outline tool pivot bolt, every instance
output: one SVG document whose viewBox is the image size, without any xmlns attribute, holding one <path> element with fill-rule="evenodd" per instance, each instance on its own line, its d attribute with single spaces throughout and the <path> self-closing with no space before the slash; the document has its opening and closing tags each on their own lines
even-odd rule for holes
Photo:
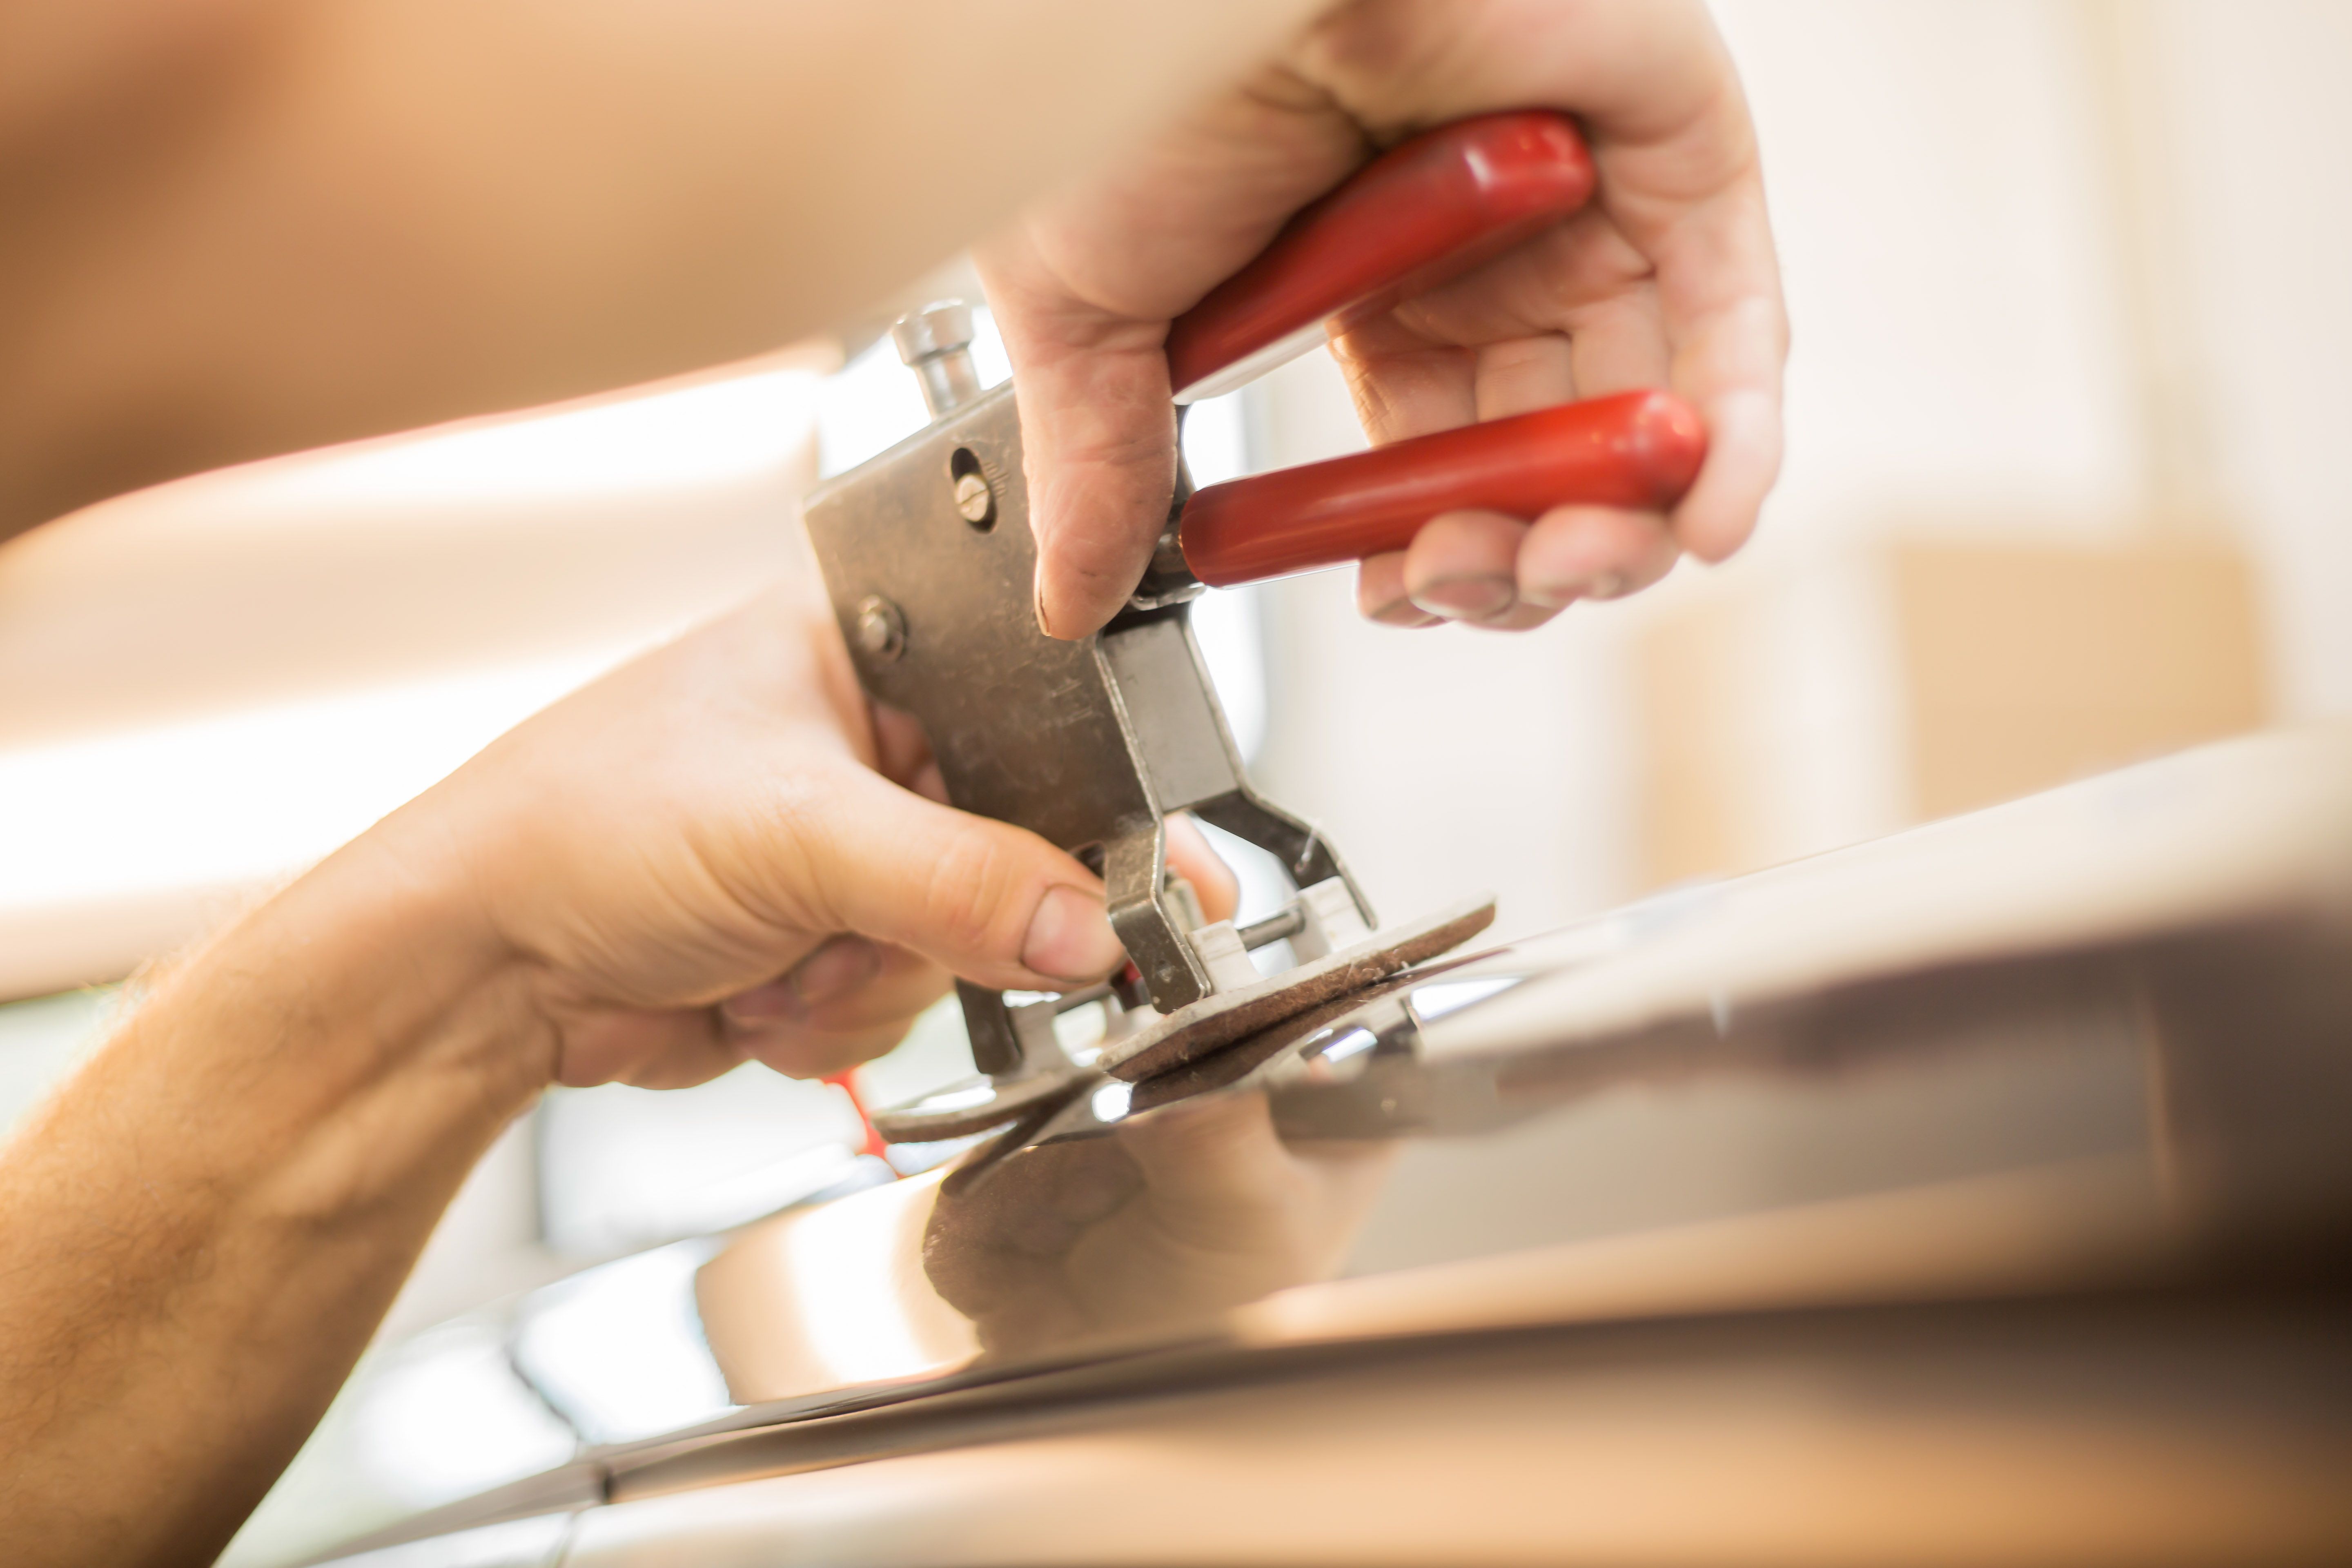
<svg viewBox="0 0 2352 1568">
<path fill-rule="evenodd" d="M 992 491 L 982 473 L 964 473 L 956 479 L 954 489 L 957 510 L 967 521 L 977 524 L 987 521 L 993 508 Z"/>
<path fill-rule="evenodd" d="M 906 626 L 903 615 L 892 602 L 879 595 L 868 595 L 858 604 L 855 622 L 856 639 L 860 648 L 871 657 L 893 661 L 903 654 L 906 645 Z"/>
</svg>

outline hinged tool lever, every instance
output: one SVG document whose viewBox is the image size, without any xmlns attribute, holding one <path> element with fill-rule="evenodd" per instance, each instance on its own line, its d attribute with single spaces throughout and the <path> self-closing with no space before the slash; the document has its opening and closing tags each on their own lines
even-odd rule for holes
<svg viewBox="0 0 2352 1568">
<path fill-rule="evenodd" d="M 1172 324 L 1166 350 L 1180 404 L 1233 389 L 1352 325 L 1453 279 L 1571 216 L 1591 195 L 1592 162 L 1571 121 L 1551 111 L 1517 111 L 1457 121 L 1387 152 L 1292 222 L 1260 256 Z M 1492 510 L 1531 519 L 1556 506 L 1579 503 L 1663 510 L 1686 492 L 1705 458 L 1705 430 L 1695 411 L 1671 394 L 1651 390 L 1607 396 L 1400 441 L 1355 456 L 1210 486 L 1186 500 L 1176 537 L 1187 570 L 1200 581 L 1223 587 L 1402 549 L 1423 522 L 1447 510 Z"/>
</svg>

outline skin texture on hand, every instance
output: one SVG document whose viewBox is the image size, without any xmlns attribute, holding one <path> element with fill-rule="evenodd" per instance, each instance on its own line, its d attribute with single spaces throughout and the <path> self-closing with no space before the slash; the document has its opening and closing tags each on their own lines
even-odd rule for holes
<svg viewBox="0 0 2352 1568">
<path fill-rule="evenodd" d="M 1368 435 L 1380 443 L 1632 387 L 1669 386 L 1699 408 L 1710 449 L 1697 483 L 1670 516 L 1586 507 L 1556 509 L 1535 520 L 1465 511 L 1433 519 L 1407 551 L 1370 559 L 1360 571 L 1360 607 L 1386 623 L 1417 626 L 1452 618 L 1504 629 L 1537 626 L 1579 598 L 1610 598 L 1654 582 L 1683 551 L 1719 561 L 1746 539 L 1780 461 L 1780 390 L 1787 332 L 1752 128 L 1730 59 L 1697 0 L 1356 0 L 1315 22 L 1273 68 L 1197 110 L 1136 156 L 1040 204 L 978 255 L 1015 370 L 1039 557 L 1040 622 L 1055 636 L 1079 637 L 1103 624 L 1133 588 L 1163 520 L 1174 468 L 1174 426 L 1161 344 L 1169 322 L 1262 248 L 1286 220 L 1386 144 L 1480 111 L 1547 107 L 1574 113 L 1594 153 L 1600 184 L 1592 205 L 1554 229 L 1334 342 Z"/>
<path fill-rule="evenodd" d="M 684 6 L 638 0 L 23 0 L 0 9 L 0 539 L 112 493 L 234 461 L 603 391 L 753 356 L 855 317 L 1010 216 L 1022 200 L 1116 153 L 1215 86 L 1240 79 L 1317 8 L 1312 0 L 994 0 L 979 11 L 963 0 L 782 0 Z"/>
<path fill-rule="evenodd" d="M 1051 989 L 1098 978 L 1126 960 L 1105 916 L 1100 880 L 1032 833 L 947 809 L 920 734 L 901 714 L 869 714 L 830 613 L 804 584 L 793 584 L 558 704 L 496 743 L 425 800 L 486 865 L 477 881 L 493 929 L 531 963 L 560 1043 L 554 1081 L 668 1087 L 701 1081 L 751 1056 L 800 1077 L 838 1071 L 887 1050 L 957 973 L 993 987 Z M 1185 820 L 1171 823 L 1171 860 L 1215 902 L 1231 902 L 1232 877 Z"/>
<path fill-rule="evenodd" d="M 209 1563 L 302 1442 L 357 1358 L 465 1173 L 543 1081 L 552 1037 L 531 1006 L 527 981 L 488 937 L 453 867 L 428 835 L 365 835 L 149 986 L 139 1010 L 0 1150 L 0 1518 L 12 1565 Z"/>
</svg>

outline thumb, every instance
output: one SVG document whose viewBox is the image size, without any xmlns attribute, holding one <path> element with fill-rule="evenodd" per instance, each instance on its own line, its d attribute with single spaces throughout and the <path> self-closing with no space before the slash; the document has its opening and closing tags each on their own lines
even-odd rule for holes
<svg viewBox="0 0 2352 1568">
<path fill-rule="evenodd" d="M 1031 523 L 1037 543 L 1036 609 L 1040 625 L 1051 637 L 1081 637 L 1103 626 L 1135 591 L 1166 518 L 1175 476 L 1176 428 L 1165 360 L 1160 344 L 1166 323 L 1106 325 L 1097 346 L 1062 349 L 1029 362 L 1014 384 L 1023 432 Z"/>
<path fill-rule="evenodd" d="M 916 952 L 976 984 L 1001 988 L 1055 989 L 1100 979 L 1126 962 L 1126 954 L 1108 923 L 1101 882 L 1076 859 L 1029 831 L 933 803 L 856 765 L 846 765 L 810 809 L 799 813 L 801 902 L 829 912 L 832 926 Z"/>
</svg>

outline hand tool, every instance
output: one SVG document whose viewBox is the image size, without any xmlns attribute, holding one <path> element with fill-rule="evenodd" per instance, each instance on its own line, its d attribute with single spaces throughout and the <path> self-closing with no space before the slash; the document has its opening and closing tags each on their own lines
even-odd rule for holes
<svg viewBox="0 0 2352 1568">
<path fill-rule="evenodd" d="M 1452 948 L 1491 922 L 1491 898 L 1385 931 L 1329 843 L 1253 790 L 1189 627 L 1190 601 L 1202 591 L 1401 549 L 1438 511 L 1479 507 L 1528 517 L 1576 502 L 1664 509 L 1690 485 L 1705 449 L 1696 414 L 1664 392 L 1625 393 L 1394 443 L 1355 456 L 1194 489 L 1181 469 L 1158 547 L 1126 607 L 1097 634 L 1066 642 L 1045 637 L 1034 616 L 1034 560 L 1013 387 L 982 390 L 971 359 L 969 308 L 945 301 L 900 320 L 893 333 L 934 417 L 928 428 L 811 493 L 804 522 L 860 679 L 873 699 L 920 721 L 955 806 L 1023 826 L 1076 854 L 1103 876 L 1109 918 L 1132 963 L 1112 982 L 1060 995 L 1011 995 L 958 983 L 979 1079 L 873 1120 L 892 1141 L 950 1138 L 1005 1122 L 1099 1073 L 1143 1079 Z M 1299 216 L 1257 258 L 1171 326 L 1167 351 L 1179 405 L 1231 389 L 1339 331 L 1447 280 L 1570 216 L 1592 193 L 1593 165 L 1570 121 L 1529 110 L 1459 121 L 1399 145 Z M 1188 886 L 1166 871 L 1165 819 L 1180 809 L 1270 851 L 1298 891 L 1284 910 L 1247 927 L 1203 921 Z M 1097 1002 L 1109 1018 L 1101 1046 L 1076 1060 L 1055 1040 L 1056 1016 Z M 1249 952 L 1286 938 L 1297 963 L 1262 977 Z"/>
</svg>

